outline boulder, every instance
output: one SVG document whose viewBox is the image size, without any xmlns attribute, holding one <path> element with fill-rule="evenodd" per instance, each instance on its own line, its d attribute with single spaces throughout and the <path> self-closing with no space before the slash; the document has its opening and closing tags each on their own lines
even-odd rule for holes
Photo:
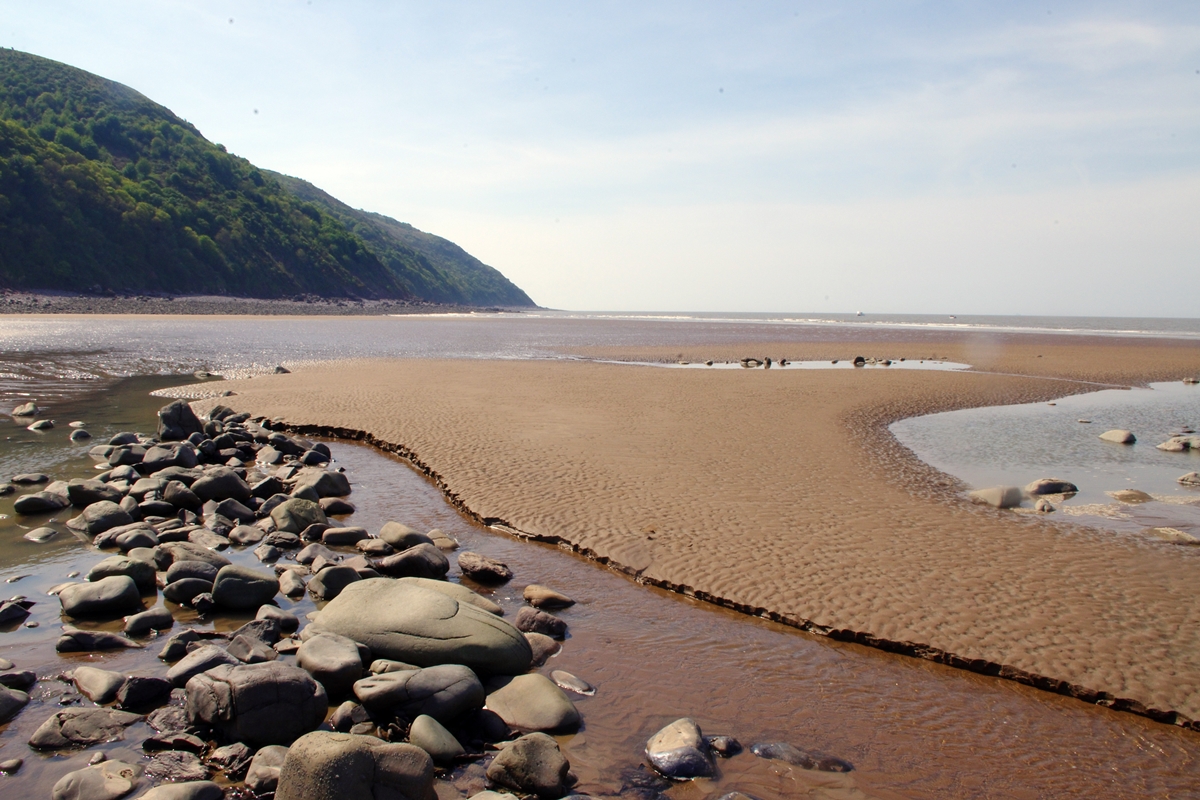
<svg viewBox="0 0 1200 800">
<path fill-rule="evenodd" d="M 191 678 L 186 684 L 187 712 L 190 723 L 211 726 L 231 741 L 241 741 L 252 745 L 285 744 L 318 727 L 324 719 L 328 705 L 324 688 L 302 669 L 277 662 L 231 666 L 218 666 Z"/>
<path fill-rule="evenodd" d="M 151 710 L 169 702 L 172 688 L 172 684 L 163 678 L 148 676 L 129 676 L 118 691 L 117 696 L 117 703 L 120 708 L 127 710 Z"/>
<path fill-rule="evenodd" d="M 53 750 L 77 747 L 85 747 L 122 738 L 124 729 L 140 720 L 140 715 L 109 708 L 69 708 L 56 711 L 33 733 L 28 743 L 33 749 Z"/>
<path fill-rule="evenodd" d="M 95 479 L 73 479 L 68 482 L 68 498 L 71 504 L 78 508 L 85 508 L 94 503 L 105 501 L 119 503 L 122 497 L 122 493 L 105 482 Z"/>
<path fill-rule="evenodd" d="M 344 473 L 317 468 L 307 467 L 300 470 L 295 477 L 295 487 L 292 492 L 294 496 L 297 490 L 311 488 L 319 498 L 332 497 L 342 497 L 351 494 L 351 487 L 348 479 Z"/>
<path fill-rule="evenodd" d="M 138 649 L 142 646 L 118 634 L 105 631 L 89 630 L 82 630 L 64 625 L 62 634 L 56 644 L 56 651 L 61 653 L 76 652 L 92 652 L 127 648 L 132 649 Z"/>
<path fill-rule="evenodd" d="M 92 582 L 71 584 L 63 588 L 58 595 L 64 613 L 72 617 L 102 616 L 107 615 L 118 616 L 130 611 L 141 609 L 141 597 L 137 586 L 133 579 L 124 575 L 115 575 Z"/>
<path fill-rule="evenodd" d="M 715 768 L 710 748 L 697 724 L 689 718 L 682 718 L 668 725 L 651 737 L 646 746 L 645 753 L 652 767 L 665 777 L 676 780 L 685 780 L 713 776 Z"/>
<path fill-rule="evenodd" d="M 16 406 L 12 412 L 12 416 L 17 417 L 32 416 L 36 416 L 40 410 L 35 401 L 29 401 L 29 402 Z"/>
<path fill-rule="evenodd" d="M 327 633 L 314 635 L 302 643 L 297 652 L 297 664 L 323 685 L 330 697 L 342 697 L 350 694 L 355 684 L 363 675 L 363 660 L 357 643 L 344 636 Z"/>
<path fill-rule="evenodd" d="M 69 499 L 57 493 L 46 491 L 41 491 L 24 495 L 14 500 L 14 509 L 17 514 L 28 515 L 53 512 L 63 509 L 69 505 Z"/>
<path fill-rule="evenodd" d="M 529 644 L 522 634 L 502 619 L 469 603 L 460 602 L 444 594 L 402 581 L 372 578 L 350 584 L 322 610 L 310 626 L 313 630 L 337 633 L 367 646 L 375 656 L 427 667 L 443 664 L 463 664 L 479 674 L 517 674 L 528 670 L 532 656 Z"/>
<path fill-rule="evenodd" d="M 0 725 L 16 716 L 29 702 L 29 695 L 25 692 L 0 686 Z"/>
<path fill-rule="evenodd" d="M 182 579 L 189 578 L 199 579 L 211 583 L 215 581 L 218 573 L 218 567 L 206 561 L 180 560 L 172 563 L 165 573 L 165 581 L 168 585 Z"/>
<path fill-rule="evenodd" d="M 98 582 L 111 577 L 128 577 L 134 582 L 139 592 L 150 593 L 156 591 L 156 572 L 154 564 L 130 558 L 126 556 L 111 556 L 104 559 L 92 567 L 87 576 L 88 582 Z"/>
<path fill-rule="evenodd" d="M 1200 487 L 1200 472 L 1190 472 L 1177 479 L 1177 482 L 1183 485 Z"/>
<path fill-rule="evenodd" d="M 203 433 L 203 424 L 196 415 L 186 400 L 179 399 L 169 404 L 160 409 L 158 413 L 158 438 L 163 441 L 179 441 L 187 439 L 192 433 Z"/>
<path fill-rule="evenodd" d="M 555 739 L 543 733 L 532 733 L 521 737 L 499 752 L 486 771 L 487 778 L 498 785 L 550 800 L 561 797 L 567 791 L 569 763 L 562 754 Z"/>
<path fill-rule="evenodd" d="M 279 579 L 280 592 L 287 597 L 293 598 L 303 594 L 306 587 L 303 579 L 297 571 L 293 570 L 285 570 L 281 575 Z"/>
<path fill-rule="evenodd" d="M 327 516 L 340 516 L 352 514 L 356 511 L 356 507 L 347 501 L 339 497 L 320 498 L 319 504 Z"/>
<path fill-rule="evenodd" d="M 284 633 L 293 633 L 299 628 L 299 619 L 293 614 L 274 606 L 268 604 L 259 608 L 256 614 L 256 619 L 261 620 L 271 620 L 275 622 L 279 630 Z"/>
<path fill-rule="evenodd" d="M 174 687 L 185 687 L 193 677 L 220 666 L 232 666 L 240 663 L 236 658 L 223 649 L 215 645 L 202 645 L 184 656 L 168 670 L 166 678 Z"/>
<path fill-rule="evenodd" d="M 278 580 L 272 575 L 258 572 L 245 567 L 230 565 L 219 569 L 212 591 L 214 602 L 221 608 L 237 610 L 255 609 L 273 599 L 279 590 Z"/>
<path fill-rule="evenodd" d="M 231 498 L 243 503 L 249 502 L 252 495 L 250 487 L 233 469 L 226 467 L 218 467 L 206 472 L 204 476 L 191 484 L 191 490 L 201 502 L 211 500 L 220 501 Z"/>
<path fill-rule="evenodd" d="M 89 666 L 82 666 L 76 668 L 71 674 L 71 678 L 77 690 L 82 694 L 100 706 L 114 701 L 118 691 L 127 679 L 120 673 Z"/>
<path fill-rule="evenodd" d="M 246 635 L 235 635 L 231 640 L 227 650 L 229 654 L 243 663 L 262 663 L 268 661 L 274 661 L 278 655 L 274 648 L 269 644 L 258 638 Z"/>
<path fill-rule="evenodd" d="M 408 739 L 410 743 L 420 748 L 430 755 L 434 762 L 439 765 L 450 765 L 457 758 L 465 754 L 465 750 L 455 737 L 435 719 L 428 715 L 419 715 L 412 723 L 409 730 Z"/>
<path fill-rule="evenodd" d="M 399 552 L 421 544 L 435 544 L 431 538 L 401 523 L 390 521 L 383 526 L 378 537 Z"/>
<path fill-rule="evenodd" d="M 379 572 L 395 577 L 416 577 L 434 579 L 444 579 L 449 570 L 449 561 L 441 550 L 431 544 L 420 544 L 375 562 Z"/>
<path fill-rule="evenodd" d="M 250 523 L 255 521 L 256 517 L 255 512 L 237 500 L 232 498 L 228 498 L 219 502 L 215 509 L 215 514 L 227 520 L 232 520 L 242 523 Z"/>
<path fill-rule="evenodd" d="M 426 752 L 410 744 L 384 742 L 376 737 L 319 731 L 301 737 L 290 747 L 281 771 L 275 796 L 276 800 L 436 800 L 433 761 Z"/>
<path fill-rule="evenodd" d="M 562 690 L 545 676 L 538 673 L 501 677 L 489 682 L 486 708 L 494 712 L 512 728 L 527 731 L 554 731 L 572 729 L 579 725 L 581 718 L 573 703 Z"/>
<path fill-rule="evenodd" d="M 596 688 L 582 679 L 568 672 L 560 670 L 555 670 L 551 672 L 550 676 L 554 683 L 561 688 L 584 696 L 594 696 L 596 692 Z"/>
<path fill-rule="evenodd" d="M 139 800 L 222 800 L 224 793 L 221 786 L 211 781 L 202 780 L 177 783 L 166 783 L 155 787 L 139 797 Z"/>
<path fill-rule="evenodd" d="M 498 616 L 504 616 L 503 608 L 490 599 L 481 595 L 458 583 L 453 583 L 448 581 L 414 577 L 398 578 L 399 583 L 414 586 L 444 594 L 460 602 L 465 602 Z"/>
<path fill-rule="evenodd" d="M 1116 429 L 1107 431 L 1099 436 L 1100 439 L 1107 442 L 1122 444 L 1132 444 L 1136 443 L 1136 437 L 1132 432 L 1122 429 Z"/>
<path fill-rule="evenodd" d="M 322 543 L 328 546 L 354 546 L 360 541 L 369 538 L 369 533 L 363 527 L 342 527 L 340 528 L 329 528 L 324 531 L 321 536 Z"/>
<path fill-rule="evenodd" d="M 167 584 L 163 590 L 163 595 L 166 600 L 182 605 L 194 606 L 193 600 L 200 595 L 211 594 L 214 584 L 201 578 L 186 577 L 178 579 Z"/>
<path fill-rule="evenodd" d="M 463 574 L 479 583 L 490 584 L 499 584 L 509 581 L 513 576 L 513 571 L 505 564 L 497 560 L 474 552 L 464 551 L 459 554 L 457 558 L 458 565 Z"/>
<path fill-rule="evenodd" d="M 131 793 L 139 781 L 143 769 L 139 766 L 127 763 L 118 760 L 106 761 L 71 772 L 65 775 L 55 783 L 52 789 L 52 800 L 115 800 Z"/>
<path fill-rule="evenodd" d="M 258 796 L 275 792 L 280 775 L 281 769 L 286 759 L 288 748 L 280 745 L 271 745 L 259 749 L 254 755 L 244 780 L 245 785 Z"/>
<path fill-rule="evenodd" d="M 537 667 L 544 665 L 547 660 L 561 651 L 561 644 L 551 637 L 534 632 L 529 632 L 524 634 L 529 642 L 532 652 L 532 666 Z"/>
<path fill-rule="evenodd" d="M 203 765 L 195 754 L 180 750 L 158 752 L 150 757 L 146 767 L 146 774 L 148 778 L 157 783 L 203 781 L 209 777 L 209 770 Z"/>
<path fill-rule="evenodd" d="M 567 631 L 567 624 L 562 620 L 544 611 L 530 607 L 524 607 L 519 610 L 515 622 L 517 629 L 527 633 L 538 633 L 555 638 L 563 638 Z"/>
<path fill-rule="evenodd" d="M 818 752 L 801 750 L 786 742 L 774 742 L 753 744 L 750 749 L 753 754 L 761 758 L 779 760 L 804 769 L 831 772 L 845 773 L 853 770 L 853 766 L 844 760 Z"/>
<path fill-rule="evenodd" d="M 270 516 L 278 530 L 298 534 L 310 525 L 317 524 L 328 524 L 327 518 L 317 503 L 312 501 L 294 497 L 283 502 L 271 509 Z"/>
<path fill-rule="evenodd" d="M 249 545 L 256 544 L 262 541 L 267 533 L 261 528 L 257 526 L 247 525 L 238 525 L 229 534 L 228 538 L 232 543 L 240 545 Z"/>
<path fill-rule="evenodd" d="M 317 599 L 330 600 L 338 596 L 346 586 L 361 579 L 359 573 L 350 566 L 332 566 L 324 569 L 317 573 L 307 584 L 308 591 Z"/>
<path fill-rule="evenodd" d="M 1078 487 L 1071 482 L 1056 478 L 1044 478 L 1033 481 L 1025 487 L 1025 492 L 1031 496 L 1035 496 L 1054 494 L 1071 494 L 1078 493 Z"/>
<path fill-rule="evenodd" d="M 543 585 L 532 584 L 525 587 L 523 594 L 525 601 L 536 608 L 543 609 L 547 608 L 554 609 L 568 608 L 576 602 L 568 596 Z"/>
<path fill-rule="evenodd" d="M 219 569 L 231 563 L 226 557 L 212 550 L 188 541 L 165 542 L 156 548 L 156 564 L 159 569 L 164 571 L 177 561 L 202 561 L 213 565 Z"/>
<path fill-rule="evenodd" d="M 1021 488 L 1009 486 L 998 486 L 972 491 L 967 495 L 973 503 L 992 506 L 1001 509 L 1013 508 L 1019 506 L 1024 496 Z"/>
<path fill-rule="evenodd" d="M 162 491 L 162 499 L 176 507 L 196 511 L 202 507 L 202 501 L 184 482 L 177 480 L 168 481 Z"/>
<path fill-rule="evenodd" d="M 482 706 L 485 698 L 484 689 L 475 673 L 465 666 L 448 664 L 415 670 L 388 672 L 363 678 L 353 685 L 354 694 L 365 708 L 411 719 L 424 714 L 445 723 L 465 712 Z"/>
</svg>

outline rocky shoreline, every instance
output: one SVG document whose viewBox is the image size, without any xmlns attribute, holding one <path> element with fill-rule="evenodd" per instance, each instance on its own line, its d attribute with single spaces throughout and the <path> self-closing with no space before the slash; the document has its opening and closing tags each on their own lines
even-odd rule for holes
<svg viewBox="0 0 1200 800">
<path fill-rule="evenodd" d="M 510 624 L 497 604 L 446 577 L 457 542 L 436 529 L 424 534 L 395 521 L 374 532 L 349 524 L 351 484 L 344 472 L 332 468 L 329 446 L 281 431 L 283 424 L 216 406 L 202 419 L 182 400 L 160 410 L 157 436 L 121 433 L 90 451 L 106 468 L 97 478 L 55 482 L 42 473 L 16 476 L 28 492 L 16 500 L 16 511 L 31 519 L 72 508 L 80 511 L 64 527 L 97 549 L 115 551 L 78 580 L 54 587 L 66 623 L 55 649 L 72 655 L 162 645 L 159 657 L 169 668 L 122 673 L 85 665 L 56 675 L 40 675 L 0 659 L 0 725 L 47 704 L 30 701 L 39 684 L 62 682 L 55 709 L 29 739 L 29 748 L 42 753 L 78 750 L 118 738 L 141 721 L 156 731 L 142 743 L 143 762 L 106 761 L 98 751 L 87 767 L 62 774 L 51 793 L 55 800 L 113 800 L 134 793 L 157 800 L 214 800 L 218 797 L 340 798 L 433 798 L 452 767 L 471 763 L 472 796 L 493 800 L 503 792 L 546 798 L 567 797 L 575 780 L 553 734 L 578 730 L 584 721 L 571 698 L 597 692 L 587 681 L 560 670 L 536 672 L 569 634 L 561 612 L 574 604 L 562 591 L 535 584 L 524 589 L 525 605 Z M 707 737 L 685 716 L 651 738 L 644 754 L 658 777 L 635 790 L 638 797 L 656 797 L 673 780 L 716 775 L 718 758 L 742 749 L 730 736 Z M 806 769 L 839 772 L 852 769 L 846 761 L 779 742 L 752 746 L 753 754 Z M 502 585 L 514 576 L 506 564 L 478 553 L 460 552 L 459 570 L 481 585 Z M 276 606 L 273 598 L 306 593 L 326 605 L 302 620 Z M 0 618 L 10 631 L 24 619 L 35 601 L 18 596 L 0 606 Z M 168 635 L 179 614 L 206 622 L 255 618 L 227 632 L 194 625 Z M 220 551 L 252 549 L 262 568 L 235 565 Z M 42 543 L 66 532 L 45 524 L 25 537 Z M 19 778 L 23 759 L 7 758 L 0 771 Z M 124 619 L 122 633 L 92 628 L 95 622 Z"/>
<path fill-rule="evenodd" d="M 521 313 L 516 309 L 464 306 L 416 300 L 331 298 L 309 295 L 283 299 L 265 299 L 219 296 L 181 296 L 133 294 L 83 295 L 60 293 L 37 293 L 0 290 L 0 314 L 224 315 L 283 316 L 377 316 L 405 314 L 464 313 Z"/>
</svg>

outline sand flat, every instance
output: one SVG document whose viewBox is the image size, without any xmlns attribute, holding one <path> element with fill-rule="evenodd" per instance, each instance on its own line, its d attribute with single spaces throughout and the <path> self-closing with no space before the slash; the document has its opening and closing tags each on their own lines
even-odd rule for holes
<svg viewBox="0 0 1200 800">
<path fill-rule="evenodd" d="M 916 371 L 680 370 L 580 362 L 379 360 L 330 363 L 229 384 L 228 405 L 290 422 L 360 430 L 413 451 L 471 511 L 536 535 L 560 537 L 589 554 L 612 561 L 640 578 L 828 631 L 856 632 L 1058 680 L 1200 719 L 1200 607 L 1194 592 L 1200 557 L 1194 549 L 1124 538 L 969 505 L 958 497 L 961 485 L 916 459 L 887 433 L 886 424 L 905 416 L 967 406 L 1046 399 L 1087 388 L 1052 376 L 1131 383 L 1186 374 L 1200 363 L 1198 347 L 1138 341 L 1068 344 L 1059 337 L 1051 364 L 1041 343 L 999 349 L 989 366 L 1040 377 Z M 865 355 L 903 355 L 893 341 Z M 970 345 L 947 339 L 939 356 Z"/>
</svg>

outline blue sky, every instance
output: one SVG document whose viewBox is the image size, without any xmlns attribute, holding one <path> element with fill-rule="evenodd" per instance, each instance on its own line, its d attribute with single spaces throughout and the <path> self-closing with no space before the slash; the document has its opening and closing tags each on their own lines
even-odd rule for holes
<svg viewBox="0 0 1200 800">
<path fill-rule="evenodd" d="M 0 44 L 54 58 L 130 85 L 194 123 L 207 137 L 262 166 L 306 178 L 350 204 L 384 213 L 450 238 L 505 273 L 545 306 L 574 309 L 1076 314 L 1200 316 L 1200 5 L 1193 3 L 655 3 L 430 3 L 269 0 L 248 4 L 217 2 L 0 2 Z"/>
</svg>

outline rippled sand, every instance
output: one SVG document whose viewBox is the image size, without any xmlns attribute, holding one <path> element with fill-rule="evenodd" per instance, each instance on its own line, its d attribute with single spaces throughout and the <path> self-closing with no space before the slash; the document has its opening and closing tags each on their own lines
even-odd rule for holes
<svg viewBox="0 0 1200 800">
<path fill-rule="evenodd" d="M 1094 388 L 1054 377 L 1127 384 L 1200 373 L 1200 349 L 1194 343 L 1057 337 L 991 337 L 982 343 L 944 335 L 913 342 L 861 343 L 766 343 L 757 347 L 588 353 L 629 358 L 836 357 L 944 357 L 1018 375 L 900 371 L 677 370 L 581 362 L 375 360 L 333 363 L 224 385 L 238 393 L 224 402 L 299 425 L 365 431 L 384 442 L 402 445 L 443 480 L 447 491 L 477 514 L 538 536 L 563 539 L 588 554 L 619 564 L 642 579 L 824 632 L 1011 677 L 1105 703 L 1200 717 L 1200 607 L 1193 594 L 1200 552 L 1167 544 L 1133 543 L 1083 529 L 967 505 L 955 481 L 918 461 L 885 428 L 896 419 L 937 410 L 1044 399 Z"/>
</svg>

